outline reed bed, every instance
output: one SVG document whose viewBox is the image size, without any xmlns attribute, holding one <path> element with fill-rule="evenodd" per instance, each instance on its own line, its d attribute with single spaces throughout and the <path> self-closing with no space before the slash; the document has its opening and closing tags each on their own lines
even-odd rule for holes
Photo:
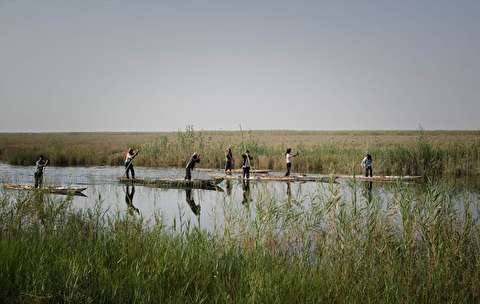
<svg viewBox="0 0 480 304">
<path fill-rule="evenodd" d="M 310 303 L 332 302 L 339 303 L 477 303 L 480 299 L 480 239 L 478 216 L 478 199 L 467 195 L 459 203 L 451 194 L 451 189 L 444 185 L 429 183 L 424 188 L 414 189 L 396 184 L 388 198 L 357 184 L 351 184 L 353 196 L 345 196 L 336 185 L 327 185 L 312 194 L 283 198 L 258 188 L 254 201 L 237 209 L 227 198 L 225 202 L 225 224 L 214 232 L 207 233 L 186 222 L 167 228 L 159 214 L 150 223 L 140 216 L 106 212 L 99 200 L 95 208 L 78 210 L 72 207 L 70 198 L 60 200 L 37 194 L 1 194 L 0 202 L 0 298 L 7 302 L 30 303 L 74 302 L 85 303 Z"/>
<path fill-rule="evenodd" d="M 184 167 L 194 150 L 202 155 L 201 168 L 222 168 L 224 164 L 224 151 L 228 146 L 232 146 L 236 160 L 235 166 L 239 169 L 241 161 L 240 154 L 249 149 L 254 157 L 253 165 L 258 169 L 284 170 L 285 165 L 284 154 L 288 146 L 300 154 L 294 161 L 294 170 L 303 173 L 348 174 L 352 172 L 361 173 L 360 162 L 366 151 L 374 156 L 374 173 L 389 175 L 411 175 L 476 176 L 480 175 L 480 133 L 475 131 L 465 132 L 416 131 L 364 132 L 304 132 L 282 131 L 216 132 L 195 131 L 191 126 L 184 131 L 175 133 L 149 133 L 137 134 L 133 133 L 39 134 L 0 134 L 0 160 L 15 165 L 32 165 L 40 153 L 48 157 L 53 165 L 62 166 L 122 165 L 125 151 L 129 146 L 140 149 L 141 153 L 135 162 L 139 166 L 176 167 Z"/>
</svg>

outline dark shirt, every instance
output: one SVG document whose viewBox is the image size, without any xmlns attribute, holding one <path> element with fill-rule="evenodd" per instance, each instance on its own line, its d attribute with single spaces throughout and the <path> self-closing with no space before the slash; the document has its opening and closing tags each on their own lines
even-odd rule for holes
<svg viewBox="0 0 480 304">
<path fill-rule="evenodd" d="M 36 172 L 39 173 L 43 173 L 43 170 L 46 165 L 46 160 L 37 160 L 36 165 Z"/>
<path fill-rule="evenodd" d="M 200 158 L 198 157 L 193 157 L 193 155 L 187 164 L 186 168 L 189 169 L 194 169 L 195 164 L 200 162 Z"/>
<path fill-rule="evenodd" d="M 243 167 L 247 168 L 248 167 L 249 169 L 250 165 L 250 161 L 254 158 L 249 154 L 245 154 L 245 156 L 243 158 Z"/>
<path fill-rule="evenodd" d="M 226 161 L 227 161 L 231 162 L 233 159 L 233 155 L 231 151 L 228 151 L 226 155 Z"/>
</svg>

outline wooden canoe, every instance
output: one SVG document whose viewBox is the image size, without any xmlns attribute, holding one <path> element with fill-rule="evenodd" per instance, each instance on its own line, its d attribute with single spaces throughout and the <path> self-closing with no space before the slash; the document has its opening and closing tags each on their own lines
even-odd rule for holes
<svg viewBox="0 0 480 304">
<path fill-rule="evenodd" d="M 224 171 L 224 169 L 203 168 L 196 168 L 195 171 L 204 172 L 215 172 Z M 254 169 L 249 171 L 251 172 L 249 173 L 263 174 L 267 174 L 271 171 L 270 170 L 262 169 Z M 241 169 L 234 169 L 233 168 L 232 173 L 241 173 L 244 171 Z"/>
<path fill-rule="evenodd" d="M 128 179 L 125 177 L 120 177 L 119 179 L 120 183 L 129 184 L 141 185 L 151 187 L 171 189 L 199 189 L 219 191 L 224 191 L 218 185 L 224 178 L 202 179 L 197 179 L 188 181 L 181 179 L 146 179 L 140 178 L 132 179 Z"/>
<path fill-rule="evenodd" d="M 336 176 L 301 176 L 301 175 L 286 177 L 282 176 L 264 175 L 259 176 L 250 176 L 249 181 L 262 181 L 266 182 L 270 181 L 293 182 L 316 182 L 329 183 L 331 182 L 336 183 Z M 231 180 L 242 180 L 242 176 L 236 175 L 227 175 L 223 176 L 216 176 L 216 178 L 221 178 Z"/>
<path fill-rule="evenodd" d="M 337 176 L 341 179 L 354 179 L 359 181 L 386 182 L 391 182 L 402 181 L 406 182 L 421 181 L 423 177 L 421 176 L 379 176 L 367 177 L 359 175 L 360 176 L 352 176 L 340 175 L 342 176 Z"/>
<path fill-rule="evenodd" d="M 85 196 L 82 192 L 88 188 L 84 187 L 62 187 L 48 186 L 44 186 L 41 188 L 36 188 L 35 189 L 33 185 L 21 184 L 3 184 L 3 188 L 5 189 L 14 190 L 25 190 L 30 191 L 34 190 L 43 191 L 47 193 L 67 195 L 76 195 Z"/>
</svg>

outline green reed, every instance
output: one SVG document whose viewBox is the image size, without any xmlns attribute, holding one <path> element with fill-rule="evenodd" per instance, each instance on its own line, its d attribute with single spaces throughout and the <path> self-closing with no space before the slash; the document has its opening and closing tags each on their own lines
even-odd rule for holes
<svg viewBox="0 0 480 304">
<path fill-rule="evenodd" d="M 318 184 L 318 190 L 307 194 L 298 193 L 286 198 L 279 194 L 268 192 L 260 186 L 254 189 L 254 199 L 245 205 L 236 205 L 227 198 L 223 206 L 225 222 L 210 234 L 187 224 L 170 227 L 165 225 L 159 213 L 151 222 L 140 216 L 107 212 L 99 198 L 94 208 L 77 210 L 71 206 L 72 198 L 56 199 L 40 194 L 0 194 L 0 298 L 6 302 L 46 303 L 57 302 L 134 303 L 183 302 L 206 303 L 255 302 L 262 303 L 323 302 L 356 303 L 435 303 L 439 302 L 474 303 L 480 300 L 480 228 L 477 217 L 479 199 L 466 195 L 458 204 L 449 186 L 429 182 L 425 187 L 413 188 L 400 184 L 392 185 L 390 196 L 386 198 L 367 185 L 351 183 L 350 188 L 356 195 L 346 196 L 338 185 Z"/>
</svg>

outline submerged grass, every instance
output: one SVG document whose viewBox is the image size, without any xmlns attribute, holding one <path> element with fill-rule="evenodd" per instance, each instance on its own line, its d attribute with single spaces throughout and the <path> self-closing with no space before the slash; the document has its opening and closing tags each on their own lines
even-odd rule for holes
<svg viewBox="0 0 480 304">
<path fill-rule="evenodd" d="M 348 303 L 474 303 L 480 301 L 480 235 L 478 219 L 478 200 L 467 196 L 459 206 L 445 186 L 429 183 L 424 189 L 416 191 L 398 184 L 387 201 L 368 188 L 361 188 L 360 196 L 344 197 L 337 186 L 333 185 L 310 194 L 287 199 L 277 199 L 275 195 L 261 190 L 247 207 L 233 208 L 231 202 L 225 201 L 225 223 L 219 231 L 208 233 L 189 226 L 166 227 L 160 217 L 148 223 L 141 217 L 117 213 L 112 215 L 103 209 L 100 202 L 94 208 L 79 210 L 72 208 L 70 198 L 59 200 L 37 194 L 4 194 L 0 196 L 0 296 L 5 302 L 157 303 L 216 303 L 314 303 L 325 302 Z"/>
<path fill-rule="evenodd" d="M 232 146 L 236 160 L 236 167 L 240 167 L 240 155 L 245 149 L 249 149 L 254 157 L 253 165 L 258 168 L 276 170 L 284 170 L 285 164 L 284 155 L 286 147 L 290 147 L 301 154 L 294 161 L 294 170 L 300 172 L 349 174 L 353 171 L 360 173 L 360 161 L 367 150 L 374 156 L 374 172 L 379 174 L 410 175 L 480 176 L 480 133 L 476 131 L 453 132 L 443 131 L 392 131 L 376 132 L 372 131 L 354 132 L 339 131 L 335 132 L 265 131 L 231 132 L 212 132 L 194 131 L 192 127 L 188 127 L 184 132 L 170 133 L 100 133 L 18 134 L 0 134 L 0 160 L 15 165 L 32 165 L 40 153 L 46 155 L 54 166 L 107 165 L 122 165 L 125 150 L 130 146 L 140 149 L 141 153 L 135 162 L 142 166 L 170 166 L 183 167 L 193 152 L 197 150 L 202 156 L 201 166 L 207 168 L 221 168 L 224 164 L 224 151 L 228 146 Z"/>
</svg>

